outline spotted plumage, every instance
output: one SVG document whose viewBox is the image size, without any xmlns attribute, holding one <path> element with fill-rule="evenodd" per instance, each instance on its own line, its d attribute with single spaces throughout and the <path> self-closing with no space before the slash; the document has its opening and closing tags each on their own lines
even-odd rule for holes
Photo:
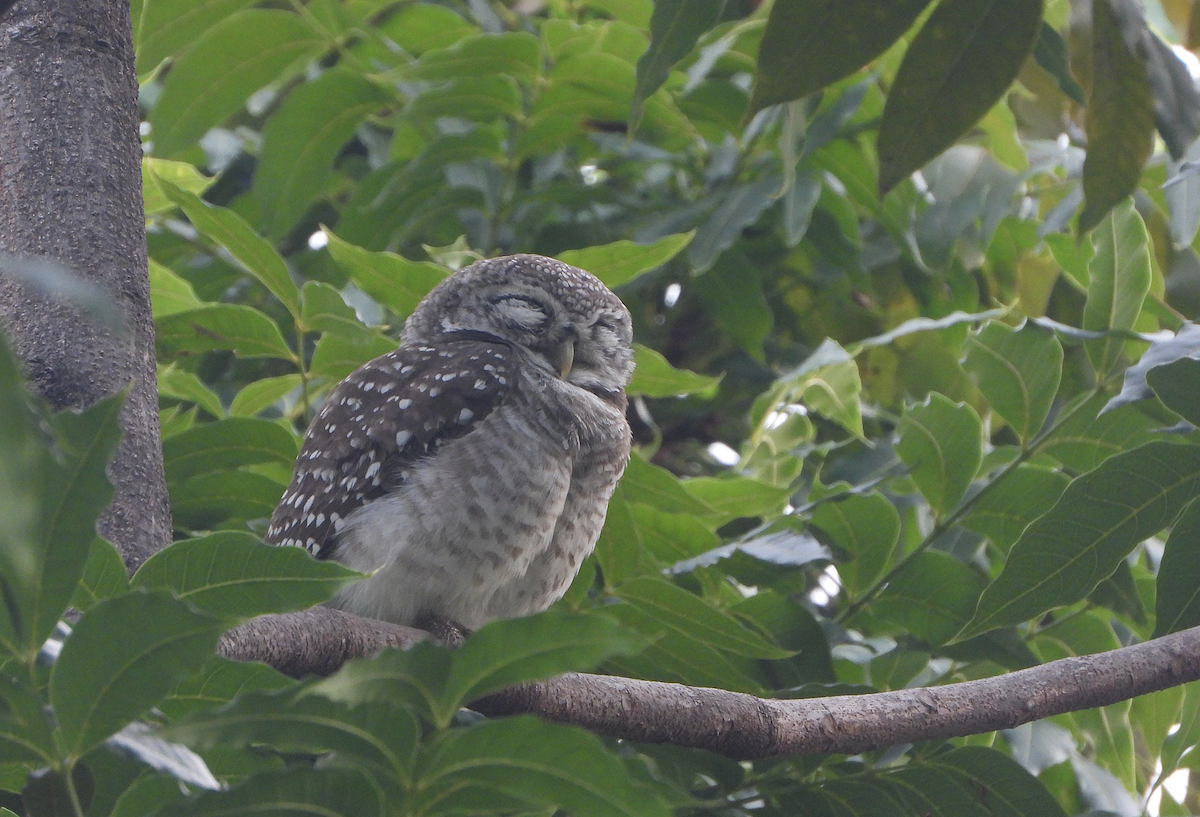
<svg viewBox="0 0 1200 817">
<path fill-rule="evenodd" d="M 620 301 L 591 274 L 540 256 L 514 256 L 479 262 L 451 276 L 431 292 L 408 320 L 399 349 L 365 364 L 335 388 L 310 427 L 290 485 L 274 513 L 266 537 L 272 543 L 305 547 L 320 558 L 331 558 L 375 575 L 345 590 L 333 604 L 352 612 L 405 624 L 437 618 L 473 629 L 492 619 L 540 611 L 562 595 L 598 536 L 608 501 L 627 460 L 630 437 L 623 390 L 632 368 L 629 315 Z"/>
</svg>

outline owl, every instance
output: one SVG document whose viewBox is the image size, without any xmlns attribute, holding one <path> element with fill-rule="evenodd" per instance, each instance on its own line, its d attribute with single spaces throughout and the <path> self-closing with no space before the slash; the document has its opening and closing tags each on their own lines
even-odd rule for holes
<svg viewBox="0 0 1200 817">
<path fill-rule="evenodd" d="M 562 596 L 599 536 L 609 500 L 627 462 L 631 441 L 624 390 L 633 369 L 630 314 L 620 300 L 591 273 L 536 254 L 481 260 L 451 275 L 432 290 L 407 319 L 399 348 L 361 366 L 334 389 L 309 427 L 290 484 L 274 512 L 265 538 L 269 543 L 304 547 L 318 558 L 335 560 L 372 576 L 343 590 L 331 605 L 348 612 L 406 625 L 452 624 L 471 631 L 491 620 L 540 612 Z"/>
</svg>

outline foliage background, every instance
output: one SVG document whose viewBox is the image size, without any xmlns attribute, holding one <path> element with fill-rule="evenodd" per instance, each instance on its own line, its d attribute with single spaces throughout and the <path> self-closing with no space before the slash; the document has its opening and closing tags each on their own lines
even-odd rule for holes
<svg viewBox="0 0 1200 817">
<path fill-rule="evenodd" d="M 42 510 L 11 533 L 0 644 L 6 654 L 0 781 L 11 807 L 31 814 L 290 813 L 321 807 L 326 813 L 829 814 L 1141 814 L 1165 777 L 1191 765 L 1200 736 L 1200 696 L 1190 686 L 989 735 L 862 754 L 738 763 L 693 750 L 631 745 L 524 718 L 481 722 L 458 706 L 514 681 L 580 668 L 779 697 L 809 697 L 953 682 L 1116 647 L 1200 623 L 1196 444 L 1197 331 L 1186 322 L 1200 303 L 1200 178 L 1188 171 L 1199 108 L 1165 42 L 1190 44 L 1192 3 L 1149 0 L 1145 20 L 1132 4 L 1041 2 L 846 3 L 822 18 L 805 2 L 471 2 L 137 0 L 132 4 L 147 157 L 144 178 L 166 470 L 179 540 L 127 582 L 117 554 L 89 530 L 114 432 L 113 404 L 55 418 L 17 392 L 15 366 L 4 364 L 6 450 L 25 452 L 0 465 L 7 493 Z M 305 608 L 352 579 L 344 570 L 254 542 L 287 481 L 303 430 L 325 392 L 362 362 L 391 349 L 403 319 L 436 281 L 474 258 L 512 252 L 551 254 L 596 273 L 631 307 L 639 343 L 631 413 L 638 445 L 594 556 L 554 612 L 486 628 L 453 656 L 430 646 L 353 665 L 327 681 L 301 683 L 212 656 L 220 630 L 256 614 Z M 1194 788 L 1154 800 L 1163 815 L 1195 812 Z M 53 624 L 69 603 L 86 612 L 69 636 Z"/>
</svg>

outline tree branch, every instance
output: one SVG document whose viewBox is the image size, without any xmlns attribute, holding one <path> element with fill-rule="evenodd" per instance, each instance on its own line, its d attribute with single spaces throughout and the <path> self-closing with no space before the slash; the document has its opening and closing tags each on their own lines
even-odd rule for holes
<svg viewBox="0 0 1200 817">
<path fill-rule="evenodd" d="M 1076 658 L 1069 658 L 991 678 L 942 686 L 865 695 L 796 700 L 761 699 L 747 694 L 668 683 L 574 673 L 510 688 L 474 703 L 473 708 L 490 716 L 530 713 L 613 737 L 705 749 L 738 759 L 830 753 L 851 754 L 885 746 L 988 732 L 1063 713 L 1103 706 L 1200 679 L 1200 631 L 1197 627 L 1122 649 Z M 349 659 L 370 656 L 389 646 L 406 647 L 427 636 L 423 631 L 369 620 L 323 607 L 301 613 L 262 617 L 229 631 L 221 645 L 222 655 L 239 660 L 261 660 L 292 676 L 328 675 Z"/>
</svg>

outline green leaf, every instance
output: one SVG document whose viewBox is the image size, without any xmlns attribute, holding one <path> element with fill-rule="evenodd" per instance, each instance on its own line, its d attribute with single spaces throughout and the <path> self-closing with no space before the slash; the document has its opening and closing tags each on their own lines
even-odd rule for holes
<svg viewBox="0 0 1200 817">
<path fill-rule="evenodd" d="M 997 750 L 978 746 L 957 748 L 926 761 L 927 765 L 953 772 L 969 791 L 986 794 L 985 803 L 994 814 L 1046 817 L 1066 817 L 1065 813 L 1043 783 L 1024 769 L 1007 755 Z"/>
<path fill-rule="evenodd" d="M 0 476 L 0 486 L 11 500 L 27 502 L 24 508 L 4 515 L 14 529 L 2 557 L 4 606 L 0 609 L 0 642 L 12 653 L 34 656 L 53 629 L 68 605 L 85 568 L 96 535 L 95 522 L 114 494 L 105 472 L 120 437 L 118 419 L 124 399 L 124 393 L 100 401 L 82 412 L 64 411 L 44 418 L 53 441 L 53 449 L 45 448 L 47 441 L 30 426 L 19 427 L 33 418 L 0 415 L 0 421 L 13 420 L 18 440 L 4 440 L 5 460 L 11 455 L 13 466 L 29 465 L 31 470 Z M 23 522 L 30 523 L 33 530 L 22 530 Z M 15 399 L 25 402 L 18 392 Z"/>
<path fill-rule="evenodd" d="M 990 322 L 967 336 L 967 352 L 963 365 L 995 412 L 1006 420 L 1023 443 L 1027 444 L 1041 429 L 1057 392 L 1062 372 L 1063 349 L 1054 334 L 1028 322 L 1015 332 L 999 322 Z"/>
<path fill-rule="evenodd" d="M 974 617 L 959 638 L 965 638 L 999 626 L 1020 623 L 1057 606 L 1074 603 L 1086 597 L 1138 543 L 1168 527 L 1183 507 L 1200 491 L 1200 446 L 1162 442 L 1152 442 L 1113 457 L 1070 484 L 1057 504 L 1028 528 L 1013 548 L 1002 572 L 985 591 Z"/>
<path fill-rule="evenodd" d="M 297 373 L 252 381 L 242 388 L 233 399 L 229 409 L 230 416 L 253 416 L 263 411 L 303 385 L 303 377 Z"/>
<path fill-rule="evenodd" d="M 637 244 L 627 240 L 560 253 L 557 257 L 560 261 L 590 272 L 610 288 L 616 288 L 632 280 L 638 276 L 656 269 L 669 261 L 686 247 L 695 235 L 694 231 L 666 236 L 650 244 Z"/>
<path fill-rule="evenodd" d="M 1146 381 L 1165 406 L 1177 413 L 1193 425 L 1200 424 L 1200 405 L 1197 404 L 1196 395 L 1200 393 L 1200 360 L 1190 356 L 1181 358 L 1167 364 L 1150 369 L 1146 374 Z"/>
<path fill-rule="evenodd" d="M 225 791 L 204 793 L 184 801 L 169 803 L 155 813 L 158 817 L 212 817 L 216 815 L 254 815 L 258 817 L 290 817 L 294 815 L 353 815 L 357 817 L 371 817 L 385 814 L 381 792 L 358 770 L 313 767 L 302 765 L 281 772 L 268 771 L 257 774 L 248 780 Z"/>
<path fill-rule="evenodd" d="M 237 304 L 212 304 L 198 308 L 177 312 L 155 319 L 156 342 L 161 357 L 173 359 L 184 355 L 219 350 L 231 350 L 240 357 L 272 357 L 294 361 L 295 355 L 284 340 L 277 324 L 262 312 L 251 307 Z"/>
<path fill-rule="evenodd" d="M 719 649 L 752 658 L 780 659 L 789 657 L 793 654 L 769 642 L 763 637 L 741 625 L 736 619 L 715 608 L 699 597 L 669 582 L 657 577 L 639 577 L 627 581 L 614 591 L 614 595 L 637 609 L 646 617 L 653 620 L 660 629 L 668 629 Z"/>
<path fill-rule="evenodd" d="M 851 557 L 849 562 L 838 560 L 838 572 L 844 585 L 853 596 L 863 592 L 881 577 L 889 562 L 900 533 L 900 519 L 894 505 L 881 495 L 873 493 L 865 495 L 851 494 L 832 500 L 826 499 L 813 510 L 811 523 L 824 532 L 830 542 Z"/>
<path fill-rule="evenodd" d="M 253 191 L 264 215 L 264 231 L 277 239 L 285 235 L 317 196 L 323 193 L 332 177 L 334 160 L 363 120 L 392 101 L 391 95 L 359 73 L 336 67 L 294 89 L 269 119 L 262 132 L 263 143 L 254 177 Z"/>
<path fill-rule="evenodd" d="M 949 0 L 938 4 L 908 48 L 888 94 L 877 141 L 880 190 L 885 193 L 951 145 L 991 109 L 1011 85 L 1034 46 L 1041 28 L 1042 0 Z"/>
<path fill-rule="evenodd" d="M 880 55 L 913 24 L 930 0 L 778 0 L 771 8 L 758 56 L 758 72 L 750 105 L 751 111 L 806 96 L 852 74 Z"/>
<path fill-rule="evenodd" d="M 364 338 L 353 338 L 326 332 L 318 341 L 314 350 L 310 366 L 310 374 L 325 378 L 335 383 L 341 380 L 363 364 L 381 355 L 394 351 L 397 347 L 397 342 L 380 334 L 369 335 Z"/>
<path fill-rule="evenodd" d="M 147 0 L 141 3 L 141 12 L 134 21 L 136 60 L 139 80 L 144 80 L 166 58 L 183 50 L 210 27 L 250 4 L 254 0 Z"/>
<path fill-rule="evenodd" d="M 1001 551 L 1008 552 L 1029 524 L 1052 508 L 1070 482 L 1070 478 L 1061 472 L 1023 464 L 1004 476 L 995 478 L 986 485 L 963 520 L 962 525 L 968 529 L 984 535 Z"/>
<path fill-rule="evenodd" d="M 3 716 L 0 720 L 0 763 L 34 763 L 35 767 L 49 765 L 60 756 L 51 731 L 44 702 L 28 679 L 23 681 L 0 673 L 0 707 L 3 711 Z"/>
<path fill-rule="evenodd" d="M 413 715 L 402 706 L 381 702 L 350 707 L 320 696 L 285 690 L 246 693 L 219 709 L 199 712 L 166 728 L 163 737 L 201 750 L 232 746 L 270 746 L 273 751 L 287 753 L 324 754 L 332 751 L 331 765 L 344 766 L 349 763 L 378 777 L 408 787 L 420 737 L 420 727 Z"/>
<path fill-rule="evenodd" d="M 1173 336 L 1152 340 L 1149 346 L 1136 363 L 1125 370 L 1121 392 L 1104 406 L 1104 411 L 1109 411 L 1130 403 L 1149 398 L 1155 394 L 1147 380 L 1150 370 L 1179 361 L 1200 358 L 1200 327 L 1186 320 Z M 1159 384 L 1170 397 L 1174 377 L 1164 376 Z M 1190 366 L 1185 364 L 1177 371 L 1177 376 L 1186 381 L 1191 379 Z M 1187 405 L 1185 401 L 1177 403 L 1177 411 Z"/>
<path fill-rule="evenodd" d="M 341 293 L 329 284 L 315 281 L 306 281 L 302 291 L 302 309 L 299 323 L 305 331 L 318 332 L 331 332 L 352 338 L 366 340 L 377 333 L 359 320 L 356 311 L 346 303 Z"/>
<path fill-rule="evenodd" d="M 1038 65 L 1050 73 L 1060 90 L 1073 101 L 1080 105 L 1085 105 L 1086 101 L 1083 90 L 1071 73 L 1067 44 L 1061 34 L 1048 22 L 1043 21 L 1039 36 L 1033 51 L 1033 56 Z"/>
<path fill-rule="evenodd" d="M 170 720 L 176 720 L 195 712 L 210 710 L 227 703 L 238 697 L 261 691 L 278 690 L 296 687 L 298 683 L 263 663 L 234 661 L 213 655 L 204 665 L 200 671 L 181 680 L 157 706 Z"/>
<path fill-rule="evenodd" d="M 647 347 L 634 343 L 633 348 L 635 365 L 634 374 L 626 390 L 629 395 L 644 395 L 650 397 L 664 397 L 697 393 L 712 395 L 721 379 L 707 376 L 672 367 L 659 353 Z"/>
<path fill-rule="evenodd" d="M 1096 251 L 1089 265 L 1090 282 L 1082 319 L 1082 328 L 1086 330 L 1132 329 L 1141 311 L 1151 283 L 1151 266 L 1146 228 L 1130 199 L 1111 211 L 1091 237 Z M 1106 377 L 1118 362 L 1125 342 L 1116 336 L 1087 342 L 1086 347 L 1093 366 L 1101 377 Z"/>
<path fill-rule="evenodd" d="M 518 118 L 522 112 L 522 97 L 520 88 L 514 79 L 506 76 L 481 76 L 462 78 L 427 88 L 405 109 L 404 116 L 412 120 L 424 120 L 433 122 L 440 118 L 451 116 L 482 122 L 489 122 L 501 117 Z"/>
<path fill-rule="evenodd" d="M 1160 424 L 1132 406 L 1124 406 L 1111 411 L 1104 411 L 1105 396 L 1085 394 L 1068 404 L 1060 413 L 1057 423 L 1049 433 L 1041 447 L 1042 452 L 1056 459 L 1067 468 L 1078 473 L 1091 471 L 1110 456 L 1126 451 L 1156 438 L 1152 431 Z"/>
<path fill-rule="evenodd" d="M 150 258 L 148 265 L 153 317 L 157 319 L 178 312 L 194 309 L 203 305 L 191 284 L 168 268 Z"/>
<path fill-rule="evenodd" d="M 278 78 L 283 70 L 304 58 L 317 56 L 325 45 L 294 13 L 281 10 L 247 9 L 227 16 L 202 34 L 188 51 L 176 61 L 164 82 L 161 94 L 149 115 L 154 155 L 168 158 L 182 152 L 208 131 L 239 110 L 252 94 Z"/>
<path fill-rule="evenodd" d="M 203 530 L 213 528 L 230 519 L 252 520 L 269 518 L 282 495 L 285 487 L 281 482 L 287 476 L 280 476 L 278 481 L 257 473 L 234 470 L 219 470 L 209 472 L 168 484 L 174 526 L 179 530 Z"/>
<path fill-rule="evenodd" d="M 394 253 L 369 251 L 349 243 L 327 230 L 329 252 L 337 263 L 363 291 L 400 317 L 407 317 L 430 290 L 448 275 L 448 270 L 431 263 L 410 261 Z"/>
<path fill-rule="evenodd" d="M 66 757 L 78 758 L 158 702 L 178 679 L 199 668 L 213 652 L 225 623 L 194 610 L 164 592 L 127 594 L 100 602 L 83 614 L 64 644 L 50 676 L 49 694 Z"/>
<path fill-rule="evenodd" d="M 591 670 L 611 656 L 635 654 L 647 645 L 646 639 L 605 617 L 548 610 L 538 615 L 489 623 L 471 636 L 454 655 L 450 672 L 441 696 L 441 711 L 436 713 L 440 724 L 448 723 L 459 708 L 485 695 L 518 683 L 543 679 L 566 672 Z"/>
<path fill-rule="evenodd" d="M 886 588 L 872 607 L 872 613 L 898 623 L 908 632 L 933 645 L 943 645 L 956 635 L 970 619 L 976 603 L 987 582 L 983 575 L 947 554 L 935 551 L 926 551 L 916 555 L 897 575 L 891 577 Z"/>
<path fill-rule="evenodd" d="M 120 555 L 112 545 L 100 537 L 96 537 L 92 543 L 82 575 L 70 601 L 70 605 L 81 611 L 85 611 L 100 601 L 127 593 L 129 586 L 127 569 Z"/>
<path fill-rule="evenodd" d="M 769 430 L 774 412 L 787 413 L 792 404 L 803 400 L 814 411 L 838 423 L 857 436 L 862 437 L 863 431 L 860 402 L 861 380 L 855 359 L 833 339 L 826 339 L 803 363 L 780 378 L 771 392 L 771 400 L 764 404 L 765 411 L 755 414 L 756 429 L 751 439 L 756 445 Z"/>
<path fill-rule="evenodd" d="M 658 0 L 654 4 L 650 25 L 650 45 L 637 62 L 636 74 L 637 82 L 632 104 L 633 131 L 641 115 L 646 100 L 663 85 L 672 67 L 688 54 L 702 35 L 720 21 L 726 9 L 727 0 Z"/>
<path fill-rule="evenodd" d="M 542 56 L 538 39 L 526 32 L 508 32 L 501 34 L 482 34 L 463 38 L 450 47 L 427 52 L 403 74 L 406 80 L 439 81 L 495 74 L 531 81 L 540 74 Z"/>
<path fill-rule="evenodd" d="M 264 239 L 234 211 L 209 205 L 194 194 L 161 180 L 160 186 L 169 198 L 182 209 L 197 230 L 228 251 L 238 263 L 280 300 L 294 317 L 299 317 L 300 303 L 299 290 L 291 278 L 286 263 L 269 242 Z"/>
<path fill-rule="evenodd" d="M 142 182 L 145 213 L 147 217 L 174 209 L 175 204 L 158 184 L 160 179 L 198 196 L 216 181 L 215 177 L 204 176 L 194 165 L 184 162 L 146 157 L 142 161 Z"/>
<path fill-rule="evenodd" d="M 1158 572 L 1155 597 L 1156 610 L 1155 637 L 1200 625 L 1200 502 L 1192 501 L 1176 521 L 1168 538 Z"/>
<path fill-rule="evenodd" d="M 620 483 L 632 500 L 668 512 L 690 514 L 701 516 L 711 515 L 714 510 L 688 492 L 678 478 L 665 469 L 652 464 L 638 451 L 634 450 Z"/>
<path fill-rule="evenodd" d="M 195 426 L 164 441 L 163 456 L 168 482 L 179 481 L 195 475 L 263 462 L 277 462 L 291 468 L 299 451 L 295 437 L 277 423 L 253 418 L 229 418 Z"/>
<path fill-rule="evenodd" d="M 331 561 L 317 561 L 301 548 L 270 546 L 251 534 L 228 531 L 175 543 L 150 557 L 133 576 L 132 587 L 150 590 L 167 589 L 199 610 L 224 617 L 245 619 L 264 614 L 289 612 L 308 608 L 328 600 L 339 590 L 361 579 L 362 575 Z"/>
<path fill-rule="evenodd" d="M 346 662 L 337 673 L 309 687 L 311 692 L 348 705 L 375 702 L 390 703 L 406 707 L 425 721 L 437 724 L 442 710 L 441 701 L 451 670 L 452 654 L 443 647 L 424 641 L 404 650 L 388 649 L 369 659 Z"/>
<path fill-rule="evenodd" d="M 726 520 L 735 518 L 780 515 L 793 491 L 790 487 L 780 487 L 749 478 L 729 475 L 720 477 L 697 477 L 686 480 L 683 484 L 686 491 L 703 502 Z"/>
<path fill-rule="evenodd" d="M 942 394 L 931 393 L 924 403 L 907 408 L 897 428 L 899 438 L 895 451 L 911 472 L 911 478 L 936 515 L 941 517 L 961 501 L 978 470 L 982 459 L 981 421 L 974 410 L 967 404 L 956 404 Z"/>
<path fill-rule="evenodd" d="M 165 366 L 159 365 L 157 375 L 158 389 L 160 396 L 171 397 L 195 403 L 217 419 L 222 418 L 226 413 L 218 396 L 212 391 L 193 373 L 175 366 Z"/>
<path fill-rule="evenodd" d="M 638 781 L 649 777 L 626 766 L 616 755 L 607 751 L 596 737 L 575 728 L 545 723 L 529 715 L 480 723 L 469 728 L 444 733 L 435 744 L 422 753 L 417 800 L 412 806 L 416 813 L 485 813 L 495 806 L 498 794 L 513 798 L 532 807 L 555 807 L 591 817 L 667 817 L 670 811 L 661 794 Z"/>
<path fill-rule="evenodd" d="M 1083 168 L 1084 209 L 1079 219 L 1079 231 L 1083 233 L 1099 224 L 1106 214 L 1137 187 L 1144 164 L 1152 150 L 1154 138 L 1153 100 L 1144 60 L 1140 54 L 1132 53 L 1122 34 L 1120 16 L 1142 13 L 1132 6 L 1117 8 L 1111 0 L 1096 0 L 1093 6 L 1092 51 L 1092 74 L 1086 121 L 1088 147 Z"/>
</svg>

